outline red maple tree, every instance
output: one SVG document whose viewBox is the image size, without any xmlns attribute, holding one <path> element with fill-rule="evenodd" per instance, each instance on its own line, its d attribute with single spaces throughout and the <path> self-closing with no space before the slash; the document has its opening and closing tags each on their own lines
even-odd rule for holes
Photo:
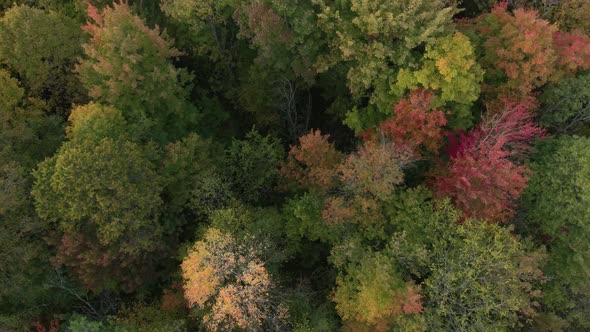
<svg viewBox="0 0 590 332">
<path fill-rule="evenodd" d="M 450 160 L 448 165 L 440 163 L 434 173 L 434 189 L 438 194 L 450 197 L 459 209 L 463 211 L 466 217 L 472 217 L 486 220 L 490 222 L 500 222 L 508 220 L 513 214 L 513 201 L 518 198 L 526 186 L 528 169 L 516 162 L 527 150 L 533 140 L 543 135 L 543 130 L 533 121 L 534 115 L 529 105 L 506 101 L 503 105 L 503 111 L 489 112 L 480 125 L 468 133 L 460 133 L 456 136 L 450 136 L 447 151 Z"/>
<path fill-rule="evenodd" d="M 378 130 L 369 129 L 359 136 L 365 141 L 375 141 L 379 135 L 392 141 L 400 147 L 404 146 L 413 149 L 419 155 L 421 147 L 430 152 L 437 153 L 444 141 L 444 126 L 448 123 L 443 111 L 434 107 L 433 102 L 435 97 L 432 91 L 423 89 L 412 90 L 408 98 L 401 99 L 393 108 L 393 117 L 389 118 L 376 128 Z"/>
</svg>

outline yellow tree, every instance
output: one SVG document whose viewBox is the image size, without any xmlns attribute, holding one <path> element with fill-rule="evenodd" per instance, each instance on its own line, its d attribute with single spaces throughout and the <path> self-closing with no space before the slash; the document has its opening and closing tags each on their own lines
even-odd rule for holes
<svg viewBox="0 0 590 332">
<path fill-rule="evenodd" d="M 258 258 L 255 250 L 236 241 L 232 236 L 214 228 L 209 228 L 206 233 L 203 240 L 196 242 L 182 263 L 181 267 L 184 281 L 185 296 L 190 306 L 205 310 L 204 322 L 210 330 L 230 330 L 237 329 L 251 331 L 263 329 L 275 329 L 279 327 L 283 314 L 279 306 L 275 304 L 273 293 L 275 286 L 263 262 Z"/>
</svg>

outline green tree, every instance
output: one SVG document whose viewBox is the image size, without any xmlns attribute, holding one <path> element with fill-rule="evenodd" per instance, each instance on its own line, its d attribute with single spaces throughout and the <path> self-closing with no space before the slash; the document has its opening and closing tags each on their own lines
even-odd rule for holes
<svg viewBox="0 0 590 332">
<path fill-rule="evenodd" d="M 107 137 L 98 142 L 84 141 L 71 141 L 63 145 L 55 156 L 42 162 L 34 173 L 36 182 L 33 192 L 38 213 L 42 218 L 59 223 L 60 228 L 65 231 L 73 231 L 93 224 L 102 244 L 114 244 L 120 241 L 126 245 L 120 248 L 126 252 L 133 253 L 150 248 L 152 242 L 157 239 L 158 231 L 156 221 L 161 203 L 161 181 L 149 156 L 155 152 L 128 141 L 117 141 Z M 134 236 L 137 231 L 145 232 L 142 238 Z"/>
<path fill-rule="evenodd" d="M 588 122 L 590 119 L 590 75 L 585 74 L 570 78 L 565 78 L 557 82 L 547 85 L 539 98 L 541 102 L 541 108 L 538 110 L 540 122 L 545 126 L 559 133 L 586 133 L 588 128 Z"/>
<path fill-rule="evenodd" d="M 13 71 L 18 74 L 31 96 L 46 100 L 50 110 L 63 115 L 68 113 L 72 103 L 80 103 L 84 101 L 84 92 L 77 78 L 72 72 L 75 60 L 82 52 L 81 46 L 84 38 L 77 24 L 69 18 L 56 12 L 48 12 L 22 5 L 11 7 L 0 20 L 0 61 L 9 67 Z"/>
<path fill-rule="evenodd" d="M 130 289 L 150 279 L 138 281 L 139 273 L 130 272 L 145 259 L 154 261 L 154 257 L 145 254 L 159 250 L 162 231 L 158 219 L 161 209 L 162 178 L 155 171 L 153 146 L 144 147 L 129 141 L 104 138 L 98 141 L 86 140 L 73 140 L 64 144 L 55 156 L 42 162 L 34 172 L 35 182 L 32 192 L 37 212 L 41 218 L 55 224 L 64 237 L 59 241 L 57 262 L 71 266 L 86 287 L 96 290 L 115 287 L 125 280 L 134 280 Z M 119 268 L 126 272 L 115 272 Z M 120 261 L 131 261 L 124 264 Z"/>
<path fill-rule="evenodd" d="M 480 88 L 484 72 L 476 61 L 475 52 L 468 37 L 458 32 L 454 34 L 440 38 L 433 44 L 427 44 L 423 60 L 422 68 L 416 71 L 412 71 L 408 69 L 401 69 L 398 74 L 398 86 L 402 89 L 415 89 L 420 87 L 440 92 L 440 96 L 434 102 L 433 108 L 445 105 L 453 109 L 452 113 L 446 116 L 451 127 L 468 127 L 471 123 L 471 113 L 470 106 L 479 98 Z"/>
<path fill-rule="evenodd" d="M 397 270 L 396 263 L 392 258 L 382 253 L 366 253 L 359 262 L 350 263 L 346 268 L 346 273 L 341 273 L 336 280 L 336 288 L 333 299 L 336 303 L 336 308 L 342 319 L 346 321 L 356 321 L 373 327 L 377 330 L 385 330 L 401 316 L 408 315 L 415 316 L 423 311 L 421 297 L 416 286 L 411 282 L 406 282 Z M 412 318 L 415 322 L 417 330 L 424 330 L 424 320 L 418 316 Z"/>
<path fill-rule="evenodd" d="M 231 58 L 224 58 L 232 55 L 231 44 L 235 39 L 236 30 L 232 28 L 232 14 L 236 8 L 236 0 L 230 0 L 217 1 L 211 0 L 163 0 L 161 4 L 162 11 L 173 20 L 186 25 L 190 27 L 191 31 L 190 37 L 192 38 L 196 53 L 210 56 L 213 60 L 231 60 Z"/>
<path fill-rule="evenodd" d="M 144 138 L 153 138 L 159 141 L 166 142 L 183 136 L 190 128 L 194 128 L 199 116 L 199 111 L 187 101 L 188 94 L 185 87 L 191 76 L 184 70 L 175 68 L 170 59 L 182 55 L 179 51 L 172 47 L 172 43 L 166 36 L 162 36 L 158 29 L 150 29 L 139 17 L 134 15 L 128 5 L 121 3 L 106 7 L 101 11 L 91 5 L 88 6 L 88 15 L 91 20 L 83 28 L 91 37 L 90 42 L 82 46 L 87 57 L 82 58 L 76 69 L 90 96 L 96 100 L 121 109 L 130 126 L 129 130 L 135 135 Z"/>
<path fill-rule="evenodd" d="M 35 213 L 34 206 L 29 194 L 32 182 L 27 168 L 13 162 L 6 162 L 0 168 L 0 199 L 0 325 L 0 329 L 10 331 L 27 329 L 34 320 L 44 314 L 58 312 L 69 305 L 68 297 L 46 286 L 52 271 L 50 264 L 50 254 L 44 239 L 50 231 L 48 227 L 39 220 Z"/>
<path fill-rule="evenodd" d="M 527 246 L 511 233 L 511 229 L 475 220 L 468 220 L 461 224 L 454 223 L 449 232 L 435 241 L 432 248 L 431 275 L 426 279 L 424 293 L 426 300 L 425 313 L 431 330 L 482 331 L 502 331 L 516 328 L 521 316 L 529 320 L 535 313 L 535 305 L 542 294 L 537 287 L 543 274 L 540 267 L 544 255 L 542 251 L 527 251 Z"/>
<path fill-rule="evenodd" d="M 400 192 L 386 207 L 389 223 L 404 235 L 398 240 L 392 240 L 389 245 L 390 255 L 399 261 L 400 271 L 423 281 L 424 316 L 428 324 L 428 330 L 487 331 L 503 331 L 515 327 L 521 317 L 529 318 L 534 315 L 535 304 L 540 295 L 538 283 L 543 281 L 541 267 L 545 256 L 542 250 L 534 250 L 524 241 L 513 235 L 510 229 L 477 220 L 464 220 L 462 214 L 453 207 L 448 200 L 440 201 L 432 200 L 432 193 L 421 187 Z"/>
<path fill-rule="evenodd" d="M 279 164 L 283 158 L 284 153 L 280 142 L 272 136 L 261 136 L 257 131 L 251 131 L 246 136 L 244 140 L 234 140 L 230 146 L 226 149 L 224 166 L 224 170 L 231 184 L 233 190 L 239 198 L 246 202 L 268 202 L 271 197 L 272 190 L 277 186 Z"/>
<path fill-rule="evenodd" d="M 30 98 L 25 98 L 25 92 L 17 80 L 11 77 L 8 72 L 0 69 L 0 160 L 5 163 L 16 161 L 26 167 L 31 167 L 40 160 L 54 152 L 63 138 L 63 126 L 61 117 L 47 114 L 46 104 L 38 99 Z"/>
<path fill-rule="evenodd" d="M 196 134 L 192 133 L 185 137 L 164 147 L 165 154 L 161 159 L 159 173 L 163 180 L 163 188 L 162 197 L 164 201 L 162 214 L 160 221 L 167 233 L 179 235 L 184 231 L 183 226 L 193 223 L 196 214 L 198 220 L 216 208 L 221 208 L 225 201 L 232 195 L 227 184 L 217 173 L 216 165 L 221 164 L 222 152 L 211 140 L 206 140 Z"/>
<path fill-rule="evenodd" d="M 408 0 L 400 1 L 371 1 L 355 0 L 335 3 L 320 0 L 316 1 L 319 8 L 318 25 L 327 35 L 330 51 L 318 59 L 317 68 L 319 72 L 323 72 L 339 63 L 347 63 L 349 69 L 347 74 L 348 84 L 351 93 L 359 101 L 364 98 L 368 98 L 368 105 L 365 109 L 358 108 L 348 114 L 345 123 L 357 132 L 382 121 L 400 96 L 392 88 L 397 84 L 397 74 L 400 69 L 417 67 L 423 54 L 418 50 L 424 45 L 435 45 L 439 38 L 454 32 L 451 23 L 453 15 L 458 11 L 454 7 L 445 5 L 445 1 Z"/>
<path fill-rule="evenodd" d="M 571 323 L 580 328 L 589 328 L 590 322 L 587 318 L 588 309 L 579 305 L 590 300 L 590 289 L 587 282 L 590 277 L 590 228 L 587 221 L 590 216 L 590 184 L 589 180 L 590 138 L 563 136 L 557 139 L 552 139 L 539 144 L 538 151 L 530 165 L 533 172 L 529 180 L 529 185 L 523 196 L 523 204 L 527 222 L 542 241 L 546 242 L 550 255 L 546 270 L 547 275 L 551 278 L 547 288 L 552 290 L 546 301 L 550 309 L 565 318 L 571 318 Z"/>
</svg>

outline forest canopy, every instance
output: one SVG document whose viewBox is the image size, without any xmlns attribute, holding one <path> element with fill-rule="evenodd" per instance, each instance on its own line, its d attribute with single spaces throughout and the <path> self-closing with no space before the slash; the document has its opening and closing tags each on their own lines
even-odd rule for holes
<svg viewBox="0 0 590 332">
<path fill-rule="evenodd" d="M 228 331 L 590 331 L 590 2 L 586 0 L 297 0 L 0 0 L 0 330 L 41 332 Z"/>
</svg>

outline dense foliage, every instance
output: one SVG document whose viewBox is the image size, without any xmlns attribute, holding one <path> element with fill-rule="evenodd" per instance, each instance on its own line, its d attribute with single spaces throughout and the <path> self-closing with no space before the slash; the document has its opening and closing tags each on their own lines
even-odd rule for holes
<svg viewBox="0 0 590 332">
<path fill-rule="evenodd" d="M 0 330 L 45 332 L 208 331 L 590 331 L 590 22 L 590 6 L 586 0 L 396 0 L 128 0 L 0 0 Z"/>
</svg>

